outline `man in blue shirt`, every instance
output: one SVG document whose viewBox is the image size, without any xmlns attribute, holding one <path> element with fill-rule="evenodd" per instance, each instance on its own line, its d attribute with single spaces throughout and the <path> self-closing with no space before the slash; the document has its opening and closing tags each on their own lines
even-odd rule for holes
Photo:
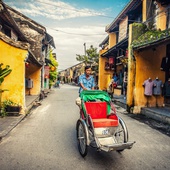
<svg viewBox="0 0 170 170">
<path fill-rule="evenodd" d="M 80 96 L 80 93 L 84 90 L 94 90 L 95 84 L 93 76 L 91 76 L 91 71 L 92 71 L 90 66 L 86 66 L 85 69 L 85 73 L 79 76 L 79 86 L 80 84 L 79 94 Z M 76 104 L 79 106 L 81 106 L 81 100 L 79 96 L 76 100 Z"/>
<path fill-rule="evenodd" d="M 91 76 L 91 71 L 92 71 L 90 66 L 86 66 L 85 69 L 85 73 L 80 76 L 79 79 L 79 83 L 80 87 L 79 92 L 80 93 L 84 90 L 94 90 L 95 85 L 93 76 Z"/>
</svg>

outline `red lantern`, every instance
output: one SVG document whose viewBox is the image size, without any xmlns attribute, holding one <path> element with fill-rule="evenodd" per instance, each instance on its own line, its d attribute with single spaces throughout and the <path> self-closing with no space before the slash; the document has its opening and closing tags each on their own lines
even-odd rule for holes
<svg viewBox="0 0 170 170">
<path fill-rule="evenodd" d="M 126 50 L 126 54 L 125 55 L 127 59 L 128 57 L 128 50 Z"/>
<path fill-rule="evenodd" d="M 114 58 L 109 58 L 109 64 L 114 64 Z"/>
<path fill-rule="evenodd" d="M 26 62 L 25 65 L 27 68 L 29 67 L 30 63 L 28 62 Z"/>
</svg>

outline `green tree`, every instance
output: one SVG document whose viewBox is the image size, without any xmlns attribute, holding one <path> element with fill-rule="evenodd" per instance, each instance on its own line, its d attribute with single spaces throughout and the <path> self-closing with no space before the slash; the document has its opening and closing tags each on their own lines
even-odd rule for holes
<svg viewBox="0 0 170 170">
<path fill-rule="evenodd" d="M 57 71 L 58 63 L 52 54 L 52 50 L 51 49 L 49 56 L 49 58 L 51 62 L 51 64 L 49 64 L 50 68 L 50 75 L 49 86 L 51 89 L 51 87 L 56 79 L 58 74 Z"/>
<path fill-rule="evenodd" d="M 94 71 L 97 73 L 98 73 L 98 67 L 99 57 L 99 53 L 97 52 L 97 48 L 94 48 L 92 44 L 89 49 L 86 50 L 86 55 L 82 55 L 76 54 L 77 57 L 76 58 L 77 61 L 84 61 L 86 65 L 90 65 L 92 66 Z"/>
</svg>

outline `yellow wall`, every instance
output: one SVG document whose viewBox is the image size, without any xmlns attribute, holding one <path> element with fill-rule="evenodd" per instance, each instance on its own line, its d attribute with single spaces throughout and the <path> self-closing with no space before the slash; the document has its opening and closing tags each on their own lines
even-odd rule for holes
<svg viewBox="0 0 170 170">
<path fill-rule="evenodd" d="M 28 95 L 30 92 L 30 95 L 39 95 L 41 90 L 41 68 L 38 68 L 37 66 L 30 64 L 29 68 L 26 68 L 26 76 L 24 77 L 29 78 L 33 80 L 33 88 L 30 89 L 30 90 L 26 88 L 26 94 Z"/>
<path fill-rule="evenodd" d="M 147 15 L 146 10 L 147 9 L 146 4 L 148 0 L 143 0 L 142 5 L 142 21 L 145 22 L 146 20 Z"/>
<path fill-rule="evenodd" d="M 12 72 L 6 77 L 5 78 L 0 88 L 3 89 L 7 89 L 10 91 L 5 91 L 2 95 L 2 101 L 6 99 L 10 99 L 17 103 L 18 103 L 23 107 L 21 108 L 25 109 L 25 63 L 24 61 L 28 53 L 28 51 L 14 47 L 8 44 L 1 40 L 0 41 L 0 63 L 2 63 L 5 65 L 3 66 L 9 65 L 12 70 Z"/>
<path fill-rule="evenodd" d="M 108 49 L 106 50 L 100 50 L 99 55 L 99 70 L 98 81 L 98 85 L 100 90 L 105 90 L 107 89 L 113 75 L 113 73 L 114 71 L 109 70 L 105 70 L 105 62 L 109 62 L 108 58 L 104 57 L 101 57 L 101 53 L 102 54 L 108 50 Z M 114 33 L 109 33 L 109 46 L 108 44 L 109 49 L 114 46 L 116 45 L 116 34 Z"/>
<path fill-rule="evenodd" d="M 132 107 L 133 106 L 134 98 L 133 98 L 134 96 L 133 91 L 134 93 L 134 89 L 135 83 L 134 85 L 135 77 L 135 62 L 132 55 L 132 49 L 130 47 L 131 41 L 132 43 L 132 25 L 133 24 L 129 25 L 129 37 L 128 41 L 129 45 L 128 54 L 128 78 L 127 93 L 127 102 L 128 108 Z"/>
<path fill-rule="evenodd" d="M 161 11 L 158 15 L 156 21 L 157 19 L 157 29 L 165 30 L 166 29 L 166 25 L 167 15 L 166 17 L 167 14 L 165 10 L 164 12 L 165 8 L 163 7 L 158 3 L 160 10 Z"/>
<path fill-rule="evenodd" d="M 112 46 L 116 45 L 116 34 L 114 33 L 109 33 L 109 48 L 114 47 Z"/>
<path fill-rule="evenodd" d="M 105 52 L 107 50 L 101 50 L 99 53 L 99 72 L 98 81 L 99 89 L 102 90 L 106 90 L 111 80 L 113 73 L 113 71 L 109 71 L 105 70 L 105 62 L 108 62 L 108 59 L 104 57 L 101 57 L 101 54 Z"/>
<path fill-rule="evenodd" d="M 70 77 L 72 80 L 73 76 L 73 69 L 70 68 Z"/>
</svg>

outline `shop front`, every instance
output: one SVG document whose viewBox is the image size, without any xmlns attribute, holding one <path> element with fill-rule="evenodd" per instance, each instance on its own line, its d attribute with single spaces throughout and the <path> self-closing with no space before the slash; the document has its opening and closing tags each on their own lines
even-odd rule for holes
<svg viewBox="0 0 170 170">
<path fill-rule="evenodd" d="M 105 53 L 101 54 L 101 61 L 103 57 L 104 65 L 104 71 L 103 76 L 105 76 L 106 77 L 102 79 L 106 79 L 108 80 L 105 85 L 98 87 L 101 88 L 103 90 L 108 89 L 106 90 L 112 91 L 113 94 L 118 96 L 123 95 L 126 97 L 126 92 L 128 69 L 128 52 L 127 48 L 128 46 L 128 42 L 127 38 L 126 38 L 119 43 L 118 43 L 107 51 Z"/>
<path fill-rule="evenodd" d="M 134 106 L 133 111 L 134 113 L 138 113 L 142 107 L 159 107 L 170 106 L 170 74 L 170 54 L 169 50 L 170 44 L 169 45 L 170 39 L 165 39 L 164 40 L 136 48 L 133 49 L 133 55 L 135 63 L 135 70 L 133 73 L 134 81 L 133 92 L 133 96 Z"/>
</svg>

